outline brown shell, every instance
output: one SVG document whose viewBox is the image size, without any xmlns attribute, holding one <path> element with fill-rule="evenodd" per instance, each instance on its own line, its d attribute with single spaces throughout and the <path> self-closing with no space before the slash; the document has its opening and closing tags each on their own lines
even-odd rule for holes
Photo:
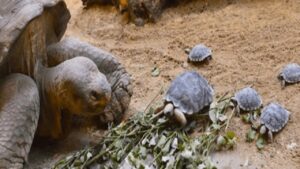
<svg viewBox="0 0 300 169">
<path fill-rule="evenodd" d="M 0 3 L 0 56 L 0 76 L 2 76 L 11 73 L 23 73 L 32 76 L 35 63 L 37 59 L 41 59 L 43 63 L 47 64 L 46 53 L 46 48 L 49 44 L 60 41 L 66 29 L 70 16 L 70 14 L 63 0 L 1 0 Z"/>
</svg>

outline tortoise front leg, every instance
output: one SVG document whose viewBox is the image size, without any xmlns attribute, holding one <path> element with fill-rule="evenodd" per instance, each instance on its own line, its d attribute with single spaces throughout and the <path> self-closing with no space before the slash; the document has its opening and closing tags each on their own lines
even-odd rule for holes
<svg viewBox="0 0 300 169">
<path fill-rule="evenodd" d="M 105 123 L 110 122 L 120 122 L 123 116 L 129 105 L 132 93 L 131 79 L 129 75 L 125 69 L 117 60 L 113 55 L 100 49 L 93 46 L 87 43 L 74 38 L 69 37 L 65 39 L 58 43 L 49 46 L 47 50 L 48 60 L 49 66 L 54 66 L 68 59 L 78 56 L 83 56 L 87 57 L 93 61 L 97 66 L 100 72 L 104 74 L 111 85 L 112 93 L 111 102 L 109 103 L 104 111 L 103 117 L 100 118 L 101 121 Z"/>
<path fill-rule="evenodd" d="M 269 142 L 273 143 L 271 142 L 275 141 L 273 139 L 273 134 L 271 130 L 269 130 L 268 133 Z"/>
<path fill-rule="evenodd" d="M 285 80 L 281 80 L 281 89 L 284 89 L 286 85 L 286 84 Z"/>
<path fill-rule="evenodd" d="M 182 127 L 186 126 L 187 122 L 187 120 L 183 112 L 180 110 L 176 108 L 174 110 L 174 116 L 177 122 L 179 122 Z"/>
<path fill-rule="evenodd" d="M 40 105 L 39 100 L 39 95 L 37 87 L 33 80 L 31 78 L 21 74 L 12 74 L 0 80 L 0 147 L 0 168 L 15 168 L 13 169 L 23 168 L 24 163 L 27 161 L 27 157 L 30 150 L 38 122 Z"/>
</svg>

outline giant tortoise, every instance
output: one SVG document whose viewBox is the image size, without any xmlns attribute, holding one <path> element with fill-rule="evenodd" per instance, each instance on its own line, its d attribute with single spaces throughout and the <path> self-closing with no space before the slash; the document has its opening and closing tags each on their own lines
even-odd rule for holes
<svg viewBox="0 0 300 169">
<path fill-rule="evenodd" d="M 0 0 L 0 6 L 0 112 L 0 168 L 22 168 L 25 162 L 33 140 L 34 135 L 47 138 L 58 139 L 67 135 L 72 115 L 93 115 L 102 122 L 119 122 L 129 104 L 132 93 L 130 76 L 113 55 L 75 38 L 66 38 L 61 41 L 70 18 L 70 14 L 63 0 Z"/>
</svg>

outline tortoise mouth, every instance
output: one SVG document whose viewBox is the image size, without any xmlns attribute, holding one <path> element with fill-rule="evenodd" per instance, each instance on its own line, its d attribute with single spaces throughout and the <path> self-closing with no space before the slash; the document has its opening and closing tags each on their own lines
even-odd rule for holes
<svg viewBox="0 0 300 169">
<path fill-rule="evenodd" d="M 79 112 L 78 116 L 79 114 L 79 116 L 88 117 L 95 116 L 103 114 L 105 107 L 106 109 L 106 104 L 102 105 L 99 105 L 87 106 L 87 109 L 83 111 Z"/>
</svg>

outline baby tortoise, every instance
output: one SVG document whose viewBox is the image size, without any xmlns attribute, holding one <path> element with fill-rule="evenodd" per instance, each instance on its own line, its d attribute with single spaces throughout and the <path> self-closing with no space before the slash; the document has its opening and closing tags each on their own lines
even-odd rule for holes
<svg viewBox="0 0 300 169">
<path fill-rule="evenodd" d="M 241 110 L 247 112 L 256 110 L 262 107 L 262 100 L 260 95 L 254 89 L 250 87 L 246 87 L 235 93 L 234 97 L 230 100 L 234 103 L 235 107 L 235 110 L 238 116 L 239 115 L 240 115 Z"/>
<path fill-rule="evenodd" d="M 191 51 L 188 50 L 190 49 L 186 49 L 186 53 L 188 53 L 188 62 L 202 62 L 206 60 L 207 61 L 212 59 L 212 50 L 209 48 L 202 44 L 199 44 L 197 45 L 191 49 Z"/>
<path fill-rule="evenodd" d="M 290 113 L 290 112 L 277 103 L 273 102 L 266 106 L 262 111 L 262 113 L 260 119 L 261 128 L 260 129 L 260 134 L 264 135 L 262 134 L 268 133 L 268 136 L 271 141 L 273 141 L 273 133 L 276 132 L 280 131 L 287 123 L 289 119 Z"/>
<path fill-rule="evenodd" d="M 279 74 L 278 77 L 278 78 L 281 82 L 281 85 L 283 89 L 287 84 L 291 84 L 295 83 L 300 82 L 300 65 L 299 65 L 295 63 L 291 63 L 287 65 L 286 65 Z"/>
<path fill-rule="evenodd" d="M 185 116 L 187 116 L 197 113 L 205 113 L 204 110 L 208 110 L 213 100 L 213 96 L 214 92 L 212 88 L 208 83 L 206 79 L 195 71 L 189 71 L 191 72 L 186 72 L 178 76 L 172 83 L 165 96 L 165 106 L 163 111 L 166 115 L 170 115 L 175 117 L 176 121 L 178 121 L 182 126 L 186 126 L 187 121 Z"/>
</svg>

